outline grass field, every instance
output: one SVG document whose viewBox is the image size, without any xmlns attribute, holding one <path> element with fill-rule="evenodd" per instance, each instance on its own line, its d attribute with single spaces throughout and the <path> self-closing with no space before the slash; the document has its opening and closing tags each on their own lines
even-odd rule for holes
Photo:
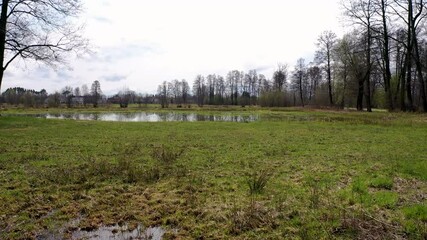
<svg viewBox="0 0 427 240">
<path fill-rule="evenodd" d="M 427 239 L 427 115 L 379 112 L 371 113 L 288 110 L 232 109 L 235 113 L 252 111 L 262 115 L 261 121 L 246 123 L 210 122 L 179 122 L 133 123 L 38 119 L 27 117 L 0 116 L 0 239 L 47 238 L 51 236 L 69 239 L 77 228 L 91 230 L 103 226 L 128 224 L 133 229 L 140 224 L 144 226 L 159 226 L 166 230 L 165 239 L 284 239 L 351 239 L 394 238 Z M 22 109 L 1 112 L 24 113 Z"/>
</svg>

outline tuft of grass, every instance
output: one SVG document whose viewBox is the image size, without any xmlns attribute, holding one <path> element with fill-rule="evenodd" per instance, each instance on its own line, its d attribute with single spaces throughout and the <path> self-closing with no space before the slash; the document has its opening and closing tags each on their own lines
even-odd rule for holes
<svg viewBox="0 0 427 240">
<path fill-rule="evenodd" d="M 344 214 L 341 219 L 338 227 L 334 230 L 336 235 L 340 235 L 346 239 L 385 239 L 404 238 L 394 230 L 393 231 L 393 226 L 379 222 L 371 218 L 364 214 L 355 214 L 346 210 L 345 210 Z"/>
<path fill-rule="evenodd" d="M 120 171 L 121 172 L 125 172 L 130 170 L 135 167 L 135 163 L 133 159 L 132 159 L 128 156 L 119 156 L 117 160 L 117 166 Z"/>
<path fill-rule="evenodd" d="M 153 183 L 159 181 L 161 177 L 161 171 L 159 167 L 157 166 L 153 166 L 145 169 L 142 174 L 142 178 L 145 182 L 149 183 Z"/>
<path fill-rule="evenodd" d="M 417 178 L 421 180 L 427 181 L 427 165 L 425 162 L 417 161 L 403 161 L 398 163 L 399 170 L 404 173 Z"/>
<path fill-rule="evenodd" d="M 28 153 L 21 156 L 20 159 L 16 160 L 19 161 L 21 163 L 25 163 L 33 161 L 44 161 L 49 159 L 47 155 L 41 152 L 30 152 L 32 153 Z"/>
<path fill-rule="evenodd" d="M 351 189 L 353 194 L 353 198 L 357 198 L 358 201 L 363 204 L 366 200 L 368 200 L 369 195 L 368 193 L 368 189 L 365 181 L 360 178 L 357 178 L 352 184 Z"/>
<path fill-rule="evenodd" d="M 160 146 L 154 148 L 152 152 L 152 157 L 160 163 L 164 165 L 169 165 L 175 163 L 182 154 L 183 154 L 184 150 L 182 149 L 176 149 L 172 147 L 161 144 Z"/>
<path fill-rule="evenodd" d="M 371 180 L 369 184 L 370 187 L 382 189 L 391 190 L 393 187 L 393 179 L 389 177 L 380 176 L 382 177 L 378 177 Z"/>
<path fill-rule="evenodd" d="M 415 205 L 403 208 L 403 212 L 406 218 L 414 220 L 419 220 L 425 222 L 427 222 L 427 205 L 425 204 L 417 204 Z"/>
<path fill-rule="evenodd" d="M 306 180 L 306 184 L 308 185 L 310 193 L 309 197 L 310 203 L 311 208 L 317 209 L 320 203 L 321 184 L 320 183 L 319 179 L 313 178 L 314 177 L 310 177 Z"/>
<path fill-rule="evenodd" d="M 427 205 L 425 204 L 417 204 L 415 205 L 406 207 L 402 209 L 406 219 L 403 223 L 405 230 L 405 232 L 411 237 L 409 238 L 418 239 L 427 239 Z"/>
<path fill-rule="evenodd" d="M 266 186 L 272 176 L 271 170 L 265 169 L 258 171 L 254 171 L 248 178 L 246 182 L 249 188 L 249 195 L 252 195 L 259 194 L 263 193 Z"/>
<path fill-rule="evenodd" d="M 398 196 L 396 193 L 387 191 L 379 191 L 374 194 L 372 198 L 373 202 L 374 203 L 383 208 L 390 209 L 395 209 L 396 206 L 398 201 Z"/>
<path fill-rule="evenodd" d="M 260 202 L 255 201 L 251 201 L 246 207 L 240 208 L 234 208 L 231 212 L 230 216 L 231 220 L 231 234 L 237 235 L 247 231 L 254 230 L 261 228 L 266 229 L 271 229 L 275 228 L 277 224 L 276 221 L 276 213 L 270 209 L 266 207 Z"/>
</svg>

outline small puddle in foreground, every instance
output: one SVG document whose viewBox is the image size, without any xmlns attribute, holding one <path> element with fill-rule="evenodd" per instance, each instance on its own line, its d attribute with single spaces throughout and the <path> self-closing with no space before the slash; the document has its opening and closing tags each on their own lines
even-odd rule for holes
<svg viewBox="0 0 427 240">
<path fill-rule="evenodd" d="M 37 240 L 53 240 L 60 239 L 85 240 L 102 240 L 106 239 L 111 240 L 130 240 L 128 239 L 137 240 L 162 240 L 166 230 L 160 226 L 152 227 L 145 228 L 140 224 L 135 228 L 130 229 L 128 223 L 121 226 L 117 224 L 110 226 L 102 226 L 97 229 L 86 230 L 74 227 L 78 225 L 81 219 L 77 218 L 69 222 L 62 227 L 58 229 L 52 230 L 47 230 L 43 232 L 39 235 L 34 238 Z M 177 232 L 176 228 L 168 231 Z"/>
<path fill-rule="evenodd" d="M 160 227 L 154 227 L 144 228 L 139 224 L 136 229 L 130 230 L 127 225 L 121 226 L 115 225 L 113 226 L 104 226 L 92 231 L 78 230 L 72 232 L 72 239 L 99 240 L 107 239 L 118 240 L 132 239 L 149 240 L 147 239 L 154 240 L 161 240 L 164 234 L 165 234 L 165 230 Z"/>
</svg>

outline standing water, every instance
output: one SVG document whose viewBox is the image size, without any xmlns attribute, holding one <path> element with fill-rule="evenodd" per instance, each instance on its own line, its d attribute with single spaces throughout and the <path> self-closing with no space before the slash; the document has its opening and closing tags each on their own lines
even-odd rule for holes
<svg viewBox="0 0 427 240">
<path fill-rule="evenodd" d="M 106 121 L 133 122 L 190 122 L 203 121 L 226 122 L 253 122 L 259 120 L 259 115 L 243 115 L 221 114 L 211 115 L 192 113 L 181 113 L 171 112 L 165 113 L 161 112 L 157 113 L 141 112 L 134 113 L 66 113 L 54 114 L 50 113 L 40 114 L 35 114 L 13 115 L 16 116 L 24 116 L 51 119 L 64 119 L 83 120 Z"/>
</svg>

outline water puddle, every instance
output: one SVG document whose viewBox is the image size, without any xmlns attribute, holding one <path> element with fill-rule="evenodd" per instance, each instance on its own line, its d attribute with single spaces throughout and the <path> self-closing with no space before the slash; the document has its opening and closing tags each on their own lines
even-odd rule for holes
<svg viewBox="0 0 427 240">
<path fill-rule="evenodd" d="M 53 240 L 60 239 L 85 240 L 102 240 L 106 239 L 111 240 L 162 240 L 166 230 L 160 226 L 151 227 L 145 228 L 143 225 L 139 224 L 134 228 L 130 228 L 128 224 L 121 225 L 117 224 L 110 226 L 102 226 L 96 229 L 92 229 L 88 230 L 75 227 L 78 226 L 82 218 L 77 218 L 68 222 L 61 227 L 56 229 L 49 230 L 45 230 L 35 237 L 36 240 Z M 174 233 L 178 231 L 175 229 L 170 230 Z"/>
<path fill-rule="evenodd" d="M 139 224 L 136 229 L 130 230 L 127 225 L 121 226 L 115 225 L 113 226 L 105 226 L 101 227 L 96 230 L 89 231 L 81 230 L 74 231 L 72 234 L 71 239 L 76 240 L 101 240 L 105 239 L 114 240 L 125 240 L 129 239 L 148 240 L 161 240 L 164 234 L 165 234 L 165 230 L 160 227 L 154 227 L 144 228 Z"/>
</svg>

